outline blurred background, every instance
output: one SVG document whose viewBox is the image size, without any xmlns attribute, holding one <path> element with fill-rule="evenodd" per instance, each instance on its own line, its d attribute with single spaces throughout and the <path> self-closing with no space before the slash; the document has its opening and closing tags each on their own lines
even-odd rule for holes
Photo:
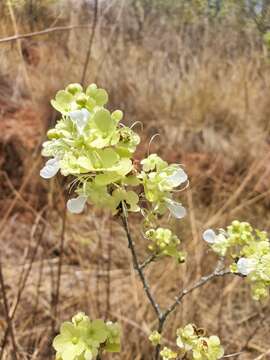
<svg viewBox="0 0 270 360">
<path fill-rule="evenodd" d="M 5 315 L 8 306 L 18 359 L 53 359 L 51 342 L 61 323 L 79 310 L 84 311 L 92 318 L 104 317 L 119 321 L 123 328 L 123 348 L 122 353 L 103 357 L 118 359 L 152 359 L 152 349 L 146 337 L 156 325 L 153 312 L 133 271 L 124 233 L 119 223 L 104 212 L 93 209 L 82 215 L 65 214 L 65 205 L 68 189 L 62 177 L 47 182 L 40 178 L 39 171 L 44 162 L 39 153 L 48 128 L 53 126 L 58 117 L 49 104 L 57 91 L 72 82 L 95 83 L 109 92 L 109 109 L 123 109 L 128 126 L 139 120 L 136 128 L 142 139 L 137 156 L 139 160 L 147 153 L 151 137 L 158 133 L 151 145 L 151 152 L 156 152 L 170 162 L 183 163 L 190 179 L 190 188 L 178 196 L 188 210 L 188 216 L 182 221 L 169 221 L 189 255 L 186 264 L 176 265 L 171 259 L 150 265 L 146 272 L 155 294 L 163 306 L 169 304 L 177 292 L 214 268 L 217 260 L 200 238 L 202 231 L 209 227 L 224 227 L 234 219 L 247 220 L 256 228 L 268 230 L 270 218 L 269 162 L 270 104 L 270 0 L 265 0 L 1 0 L 0 5 L 0 240 L 2 277 L 5 291 L 0 298 L 0 359 L 13 359 L 14 349 Z M 243 350 L 243 354 L 230 357 L 238 360 L 270 359 L 270 346 L 267 336 L 270 330 L 269 302 L 259 303 L 252 300 L 248 284 L 240 279 L 228 277 L 216 280 L 188 296 L 167 323 L 165 334 L 169 342 L 174 341 L 176 328 L 192 322 L 220 336 L 227 355 Z M 134 214 L 131 224 L 140 259 L 147 258 L 147 246 L 140 233 L 140 218 Z"/>
</svg>

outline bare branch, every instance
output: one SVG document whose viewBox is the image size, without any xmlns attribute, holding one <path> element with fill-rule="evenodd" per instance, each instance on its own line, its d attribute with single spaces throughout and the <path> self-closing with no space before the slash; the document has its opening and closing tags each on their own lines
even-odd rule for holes
<svg viewBox="0 0 270 360">
<path fill-rule="evenodd" d="M 149 264 L 155 260 L 157 255 L 156 254 L 152 254 L 147 258 L 146 258 L 144 262 L 139 265 L 140 269 L 142 269 L 146 268 Z"/>
<path fill-rule="evenodd" d="M 223 269 L 224 263 L 224 259 L 220 258 L 215 269 L 211 274 L 201 277 L 194 285 L 189 288 L 183 289 L 175 299 L 175 301 L 163 312 L 161 317 L 159 317 L 159 322 L 158 331 L 160 334 L 162 333 L 164 324 L 167 318 L 175 309 L 181 302 L 184 297 L 188 294 L 201 287 L 207 283 L 215 278 L 220 277 L 222 277 L 228 275 L 235 275 L 242 276 L 242 275 L 237 273 L 235 274 L 233 273 L 229 270 L 225 270 Z M 159 360 L 160 345 L 156 346 L 155 360 Z"/>
<path fill-rule="evenodd" d="M 63 210 L 62 219 L 62 226 L 60 240 L 59 258 L 58 265 L 57 273 L 56 290 L 54 301 L 54 316 L 52 322 L 52 333 L 55 333 L 55 327 L 58 314 L 58 306 L 60 294 L 61 279 L 62 271 L 63 260 L 64 246 L 65 241 L 66 221 L 66 205 Z"/>
<path fill-rule="evenodd" d="M 85 61 L 82 74 L 81 83 L 83 85 L 84 85 L 86 74 L 89 62 L 91 56 L 91 52 L 96 29 L 98 16 L 98 0 L 95 0 L 94 13 L 94 18 L 90 35 L 88 47 Z"/>
<path fill-rule="evenodd" d="M 3 38 L 0 38 L 0 43 L 5 43 L 14 41 L 22 39 L 35 37 L 38 36 L 46 35 L 50 33 L 67 31 L 79 29 L 87 29 L 92 27 L 92 25 L 69 25 L 67 26 L 60 26 L 49 28 L 39 31 L 28 33 L 15 35 Z"/>
<path fill-rule="evenodd" d="M 125 230 L 128 241 L 128 246 L 131 252 L 133 263 L 134 269 L 137 271 L 147 297 L 149 300 L 155 312 L 159 319 L 163 315 L 158 304 L 155 300 L 151 292 L 147 281 L 144 275 L 142 268 L 140 267 L 135 248 L 134 243 L 129 230 L 127 212 L 126 207 L 124 202 L 122 202 L 122 215 L 121 217 L 124 229 Z"/>
<path fill-rule="evenodd" d="M 17 348 L 14 335 L 13 328 L 12 320 L 9 314 L 9 308 L 6 293 L 5 287 L 3 274 L 2 269 L 2 262 L 0 258 L 0 282 L 3 298 L 4 307 L 5 311 L 5 315 L 7 324 L 7 328 L 8 328 L 10 333 L 12 345 L 13 349 L 12 356 L 14 360 L 17 360 Z"/>
<path fill-rule="evenodd" d="M 204 276 L 192 286 L 181 291 L 181 292 L 175 299 L 174 303 L 171 304 L 163 314 L 163 317 L 166 319 L 169 314 L 179 305 L 184 297 L 198 288 L 201 287 L 210 281 L 217 277 L 220 277 L 234 274 L 229 270 L 226 270 L 222 271 L 215 271 L 212 273 L 206 276 Z"/>
</svg>

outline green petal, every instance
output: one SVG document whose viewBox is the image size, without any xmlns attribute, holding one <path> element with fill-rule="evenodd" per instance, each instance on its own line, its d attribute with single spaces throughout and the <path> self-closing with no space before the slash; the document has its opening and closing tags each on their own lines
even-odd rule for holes
<svg viewBox="0 0 270 360">
<path fill-rule="evenodd" d="M 76 360 L 76 357 L 80 356 L 85 349 L 85 347 L 83 343 L 80 343 L 76 345 L 70 344 L 68 344 L 65 348 L 65 349 L 62 353 L 62 359 L 65 360 Z"/>
<path fill-rule="evenodd" d="M 74 323 L 68 322 L 64 322 L 61 326 L 60 330 L 60 334 L 66 337 L 67 337 L 71 338 L 76 335 L 77 332 L 73 324 Z"/>
<path fill-rule="evenodd" d="M 57 335 L 54 339 L 52 344 L 54 349 L 58 352 L 63 352 L 66 347 L 67 343 L 70 341 L 70 337 L 68 337 L 61 335 Z"/>
<path fill-rule="evenodd" d="M 112 170 L 118 173 L 119 175 L 124 176 L 126 175 L 132 170 L 133 166 L 132 162 L 131 160 L 127 158 L 124 158 L 120 160 L 117 165 L 114 166 L 111 170 Z"/>
<path fill-rule="evenodd" d="M 117 181 L 121 178 L 119 174 L 112 172 L 108 172 L 108 173 L 97 175 L 96 175 L 95 179 L 95 183 L 99 186 L 105 186 L 112 183 Z"/>
<path fill-rule="evenodd" d="M 92 119 L 99 131 L 100 131 L 103 133 L 110 133 L 115 127 L 114 121 L 111 119 L 111 115 L 109 111 L 106 109 L 99 109 L 94 115 Z"/>
<path fill-rule="evenodd" d="M 110 168 L 118 161 L 119 157 L 119 156 L 112 148 L 108 148 L 106 149 L 97 151 L 97 153 L 100 159 L 102 164 L 102 168 Z"/>
<path fill-rule="evenodd" d="M 93 171 L 94 169 L 93 165 L 91 161 L 88 157 L 84 156 L 80 156 L 77 160 L 78 165 L 82 168 L 83 168 L 83 170 L 89 171 Z"/>
<path fill-rule="evenodd" d="M 70 108 L 70 103 L 72 102 L 73 98 L 73 97 L 69 92 L 62 90 L 59 91 L 57 93 L 55 98 L 56 99 L 51 101 L 52 106 L 57 110 L 63 113 L 67 112 Z"/>
<path fill-rule="evenodd" d="M 71 83 L 73 84 L 69 84 L 66 88 L 66 91 L 72 94 L 81 93 L 83 90 L 82 86 L 78 83 Z"/>
<path fill-rule="evenodd" d="M 108 96 L 107 92 L 103 89 L 98 89 L 95 94 L 94 99 L 95 99 L 98 106 L 104 106 L 108 101 Z"/>
</svg>

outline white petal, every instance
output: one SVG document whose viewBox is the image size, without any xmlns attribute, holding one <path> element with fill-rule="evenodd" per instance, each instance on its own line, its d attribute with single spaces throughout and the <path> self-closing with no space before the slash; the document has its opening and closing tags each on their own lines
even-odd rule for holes
<svg viewBox="0 0 270 360">
<path fill-rule="evenodd" d="M 48 179 L 56 175 L 56 174 L 60 168 L 60 164 L 58 159 L 54 158 L 53 159 L 49 159 L 46 163 L 44 167 L 40 170 L 40 176 L 45 179 Z"/>
<path fill-rule="evenodd" d="M 93 359 L 93 355 L 91 351 L 90 350 L 86 350 L 84 354 L 84 359 L 87 360 L 92 360 Z"/>
<path fill-rule="evenodd" d="M 224 234 L 218 234 L 216 237 L 216 243 L 221 243 L 225 241 L 226 241 L 226 236 L 225 238 Z"/>
<path fill-rule="evenodd" d="M 79 196 L 76 198 L 74 198 L 67 201 L 67 206 L 68 210 L 72 213 L 77 214 L 81 213 L 84 209 L 85 204 L 87 200 L 87 197 L 85 196 Z"/>
<path fill-rule="evenodd" d="M 238 272 L 242 274 L 243 275 L 247 275 L 254 270 L 255 270 L 256 265 L 256 261 L 255 259 L 241 258 L 240 258 L 237 263 L 237 268 Z"/>
<path fill-rule="evenodd" d="M 204 231 L 202 236 L 205 241 L 211 244 L 215 243 L 216 241 L 217 243 L 217 236 L 213 229 L 208 229 Z"/>
<path fill-rule="evenodd" d="M 79 132 L 80 133 L 82 133 L 86 125 L 90 114 L 88 110 L 83 108 L 84 109 L 78 110 L 76 110 L 69 112 L 69 115 L 72 120 L 76 125 Z"/>
<path fill-rule="evenodd" d="M 186 214 L 186 209 L 179 203 L 170 199 L 166 199 L 167 207 L 173 216 L 178 219 L 183 218 Z"/>
<path fill-rule="evenodd" d="M 188 177 L 184 170 L 180 168 L 177 170 L 171 175 L 167 177 L 167 181 L 174 187 L 176 187 L 183 183 L 187 181 Z"/>
</svg>

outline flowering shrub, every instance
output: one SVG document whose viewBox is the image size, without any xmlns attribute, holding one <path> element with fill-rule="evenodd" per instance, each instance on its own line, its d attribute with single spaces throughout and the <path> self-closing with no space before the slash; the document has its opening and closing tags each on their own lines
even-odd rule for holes
<svg viewBox="0 0 270 360">
<path fill-rule="evenodd" d="M 64 176 L 72 176 L 71 187 L 76 195 L 67 201 L 67 208 L 72 213 L 81 213 L 89 205 L 108 210 L 115 216 L 122 219 L 135 269 L 138 273 L 147 297 L 157 317 L 158 329 L 152 332 L 149 338 L 155 348 L 155 358 L 166 360 L 180 358 L 199 360 L 218 360 L 223 356 L 224 351 L 217 336 L 206 337 L 203 331 L 190 324 L 177 330 L 176 351 L 165 346 L 161 349 L 163 327 L 168 317 L 182 301 L 183 297 L 215 277 L 230 275 L 244 276 L 251 284 L 253 297 L 258 300 L 267 297 L 270 284 L 270 244 L 266 233 L 253 228 L 246 222 L 234 221 L 226 230 L 220 229 L 216 232 L 210 228 L 203 233 L 203 238 L 220 258 L 221 262 L 211 274 L 203 277 L 190 287 L 179 292 L 174 301 L 165 309 L 161 309 L 153 294 L 144 273 L 144 268 L 152 261 L 160 260 L 165 257 L 172 257 L 179 265 L 185 261 L 186 254 L 179 248 L 180 240 L 170 229 L 159 226 L 160 218 L 167 214 L 179 220 L 185 216 L 186 210 L 176 198 L 177 191 L 185 189 L 188 184 L 188 177 L 180 164 L 169 164 L 156 154 L 150 154 L 140 161 L 134 158 L 135 151 L 140 142 L 140 136 L 122 123 L 123 113 L 119 110 L 110 112 L 105 106 L 108 101 L 107 92 L 91 83 L 85 91 L 80 84 L 70 84 L 63 90 L 59 91 L 51 102 L 53 107 L 61 113 L 61 118 L 52 129 L 47 132 L 48 140 L 43 143 L 42 155 L 49 158 L 40 172 L 41 178 L 50 179 L 59 172 Z M 88 360 L 100 357 L 103 352 L 120 352 L 120 325 L 100 320 L 90 320 L 84 313 L 79 313 L 69 322 L 63 322 L 60 333 L 54 340 L 53 344 L 57 360 Z M 128 224 L 128 215 L 133 212 L 141 213 L 144 233 L 151 256 L 140 264 Z M 229 270 L 224 269 L 226 258 L 231 262 Z"/>
</svg>

